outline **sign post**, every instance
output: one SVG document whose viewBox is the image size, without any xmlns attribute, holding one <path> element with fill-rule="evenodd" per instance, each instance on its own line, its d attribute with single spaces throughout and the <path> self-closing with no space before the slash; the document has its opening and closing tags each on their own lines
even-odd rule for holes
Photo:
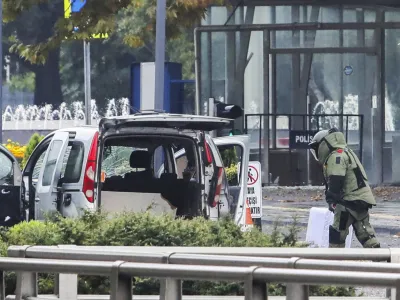
<svg viewBox="0 0 400 300">
<path fill-rule="evenodd" d="M 85 40 L 83 43 L 84 67 L 84 79 L 85 101 L 85 125 L 91 125 L 91 69 L 90 46 L 90 42 Z M 86 4 L 87 0 L 64 0 L 64 18 L 69 18 L 72 13 L 77 13 L 81 11 Z M 100 38 L 108 38 L 108 34 L 95 34 L 91 37 L 96 39 Z M 74 32 L 80 29 L 78 28 L 74 28 Z"/>
<path fill-rule="evenodd" d="M 262 224 L 261 220 L 262 216 L 262 194 L 261 171 L 261 163 L 257 161 L 250 161 L 248 165 L 248 170 L 247 193 L 246 200 L 250 208 L 253 221 L 254 225 L 260 229 L 261 229 Z"/>
<path fill-rule="evenodd" d="M 83 44 L 84 48 L 84 76 L 85 98 L 85 124 L 87 125 L 91 125 L 91 68 L 90 63 L 91 65 L 90 54 L 90 42 L 85 40 L 84 40 Z"/>
<path fill-rule="evenodd" d="M 164 71 L 165 64 L 165 53 L 166 15 L 166 0 L 157 0 L 156 17 L 156 31 L 155 54 L 155 109 L 163 110 L 164 96 L 164 92 L 165 70 Z"/>
</svg>

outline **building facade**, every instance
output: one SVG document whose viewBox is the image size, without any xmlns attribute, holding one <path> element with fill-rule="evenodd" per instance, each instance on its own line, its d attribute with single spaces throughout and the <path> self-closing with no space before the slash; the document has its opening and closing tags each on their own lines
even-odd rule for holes
<svg viewBox="0 0 400 300">
<path fill-rule="evenodd" d="M 234 126 L 251 134 L 253 159 L 260 160 L 263 166 L 263 183 L 269 184 L 278 176 L 285 185 L 319 184 L 317 168 L 310 160 L 306 150 L 289 147 L 290 131 L 310 132 L 334 126 L 345 132 L 350 146 L 361 156 L 372 184 L 397 183 L 400 179 L 393 175 L 394 163 L 392 141 L 400 130 L 400 43 L 400 10 L 392 7 L 362 6 L 323 6 L 301 5 L 266 6 L 259 2 L 229 7 L 212 7 L 201 27 L 196 30 L 196 53 L 197 105 L 200 113 L 210 97 L 228 103 L 241 105 L 248 116 L 236 122 Z M 280 160 L 286 166 L 278 172 L 275 165 Z M 285 181 L 282 176 L 291 177 Z"/>
</svg>

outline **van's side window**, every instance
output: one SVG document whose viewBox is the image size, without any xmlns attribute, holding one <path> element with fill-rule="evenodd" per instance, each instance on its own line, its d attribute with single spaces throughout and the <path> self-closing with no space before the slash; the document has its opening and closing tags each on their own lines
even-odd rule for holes
<svg viewBox="0 0 400 300">
<path fill-rule="evenodd" d="M 43 149 L 43 151 L 36 162 L 32 172 L 32 181 L 36 183 L 39 177 L 40 170 L 43 164 L 44 157 L 46 152 L 46 149 Z"/>
<path fill-rule="evenodd" d="M 75 183 L 79 182 L 81 175 L 83 163 L 84 155 L 84 145 L 79 142 L 71 142 L 68 146 L 65 154 L 63 160 L 63 165 L 61 175 L 63 179 L 63 183 Z"/>
<path fill-rule="evenodd" d="M 109 178 L 113 176 L 119 176 L 124 177 L 125 174 L 132 172 L 140 172 L 146 170 L 143 168 L 131 168 L 131 158 L 132 153 L 138 150 L 148 151 L 148 149 L 130 147 L 128 146 L 108 146 L 104 148 L 102 167 L 106 174 L 106 178 Z M 134 160 L 132 163 L 135 163 Z M 135 166 L 135 164 L 132 165 Z"/>
<path fill-rule="evenodd" d="M 196 162 L 195 153 L 193 147 L 190 143 L 188 143 L 185 141 L 180 144 L 176 152 L 180 151 L 181 148 L 185 149 L 185 151 L 183 154 L 176 158 L 176 165 L 177 169 L 176 170 L 177 176 L 180 180 L 184 177 L 184 173 L 188 172 L 192 172 L 192 177 L 195 178 L 195 174 Z"/>
<path fill-rule="evenodd" d="M 238 186 L 240 183 L 240 172 L 238 175 L 238 166 L 242 161 L 243 150 L 240 146 L 236 145 L 228 145 L 224 146 L 220 145 L 222 146 L 218 146 L 219 151 L 221 155 L 225 169 L 228 181 L 229 186 Z"/>
<path fill-rule="evenodd" d="M 166 151 L 167 149 L 163 146 L 158 146 L 154 151 L 152 159 L 152 169 L 154 170 L 158 170 L 161 168 L 163 168 L 164 172 L 170 172 L 168 162 Z"/>
<path fill-rule="evenodd" d="M 9 185 L 13 184 L 13 163 L 11 159 L 5 154 L 2 152 L 0 152 L 0 185 L 8 184 Z"/>
<path fill-rule="evenodd" d="M 43 174 L 42 183 L 43 186 L 49 186 L 51 183 L 55 171 L 57 159 L 63 145 L 63 142 L 60 140 L 54 140 L 50 146 L 51 148 L 49 152 L 48 158 L 45 165 Z"/>
<path fill-rule="evenodd" d="M 177 171 L 177 175 L 178 179 L 182 179 L 183 177 L 183 173 L 186 168 L 187 168 L 188 164 L 188 162 L 186 154 L 184 154 L 176 159 Z"/>
</svg>

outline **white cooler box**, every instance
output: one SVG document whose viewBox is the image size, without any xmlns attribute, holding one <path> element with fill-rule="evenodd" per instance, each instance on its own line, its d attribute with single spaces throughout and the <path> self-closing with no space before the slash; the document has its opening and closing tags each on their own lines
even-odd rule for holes
<svg viewBox="0 0 400 300">
<path fill-rule="evenodd" d="M 309 248 L 310 247 L 329 248 L 329 227 L 333 222 L 333 216 L 335 215 L 326 208 L 318 208 L 314 207 L 310 209 L 310 212 L 307 231 L 306 238 L 306 242 L 310 244 Z M 353 228 L 354 227 L 350 226 L 349 231 L 345 244 L 346 248 L 350 248 L 353 236 Z"/>
</svg>

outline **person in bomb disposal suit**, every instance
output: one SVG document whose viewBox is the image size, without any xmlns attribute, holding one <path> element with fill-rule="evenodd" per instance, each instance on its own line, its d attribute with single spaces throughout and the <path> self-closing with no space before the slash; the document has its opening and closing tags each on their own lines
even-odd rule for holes
<svg viewBox="0 0 400 300">
<path fill-rule="evenodd" d="M 345 241 L 349 231 L 349 227 L 352 225 L 357 238 L 364 248 L 380 248 L 380 244 L 377 239 L 375 231 L 369 221 L 369 209 L 377 204 L 371 190 L 364 168 L 355 153 L 347 147 L 344 135 L 335 128 L 319 131 L 313 138 L 309 145 L 311 153 L 323 168 L 323 172 L 326 188 L 325 195 L 329 208 L 334 214 L 334 219 L 333 223 L 329 228 L 329 247 L 334 248 L 340 248 L 345 247 Z"/>
</svg>

